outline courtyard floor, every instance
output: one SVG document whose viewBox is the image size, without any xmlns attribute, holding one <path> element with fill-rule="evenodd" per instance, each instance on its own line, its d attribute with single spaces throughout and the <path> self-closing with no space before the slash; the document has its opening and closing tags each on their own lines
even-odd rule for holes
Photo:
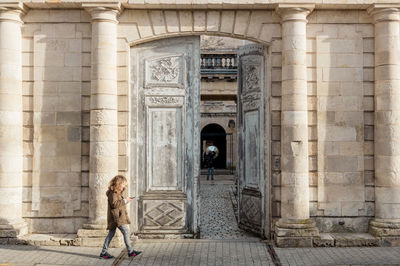
<svg viewBox="0 0 400 266">
<path fill-rule="evenodd" d="M 235 194 L 234 196 L 235 185 L 234 180 L 232 175 L 217 175 L 213 181 L 207 181 L 205 176 L 201 176 L 200 187 L 200 239 L 215 239 L 213 240 L 225 239 L 258 240 L 258 238 L 242 230 L 238 226 L 236 216 L 234 210 Z"/>
<path fill-rule="evenodd" d="M 108 250 L 117 258 L 109 260 L 99 259 L 100 248 L 65 246 L 46 246 L 0 245 L 0 266 L 7 265 L 35 266 L 56 265 L 150 265 L 155 266 L 169 265 L 173 266 L 178 265 L 263 265 L 400 265 L 400 247 L 362 247 L 340 248 L 278 248 L 261 241 L 253 235 L 247 233 L 238 228 L 234 212 L 235 208 L 234 181 L 232 176 L 217 176 L 215 181 L 205 181 L 205 175 L 201 177 L 200 193 L 201 201 L 201 239 L 165 240 L 141 240 L 134 244 L 135 249 L 143 251 L 141 255 L 135 258 L 128 258 L 125 250 L 121 248 Z"/>
</svg>

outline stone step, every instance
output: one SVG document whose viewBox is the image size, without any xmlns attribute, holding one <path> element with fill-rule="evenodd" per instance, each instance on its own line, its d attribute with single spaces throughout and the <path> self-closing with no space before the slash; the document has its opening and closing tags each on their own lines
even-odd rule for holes
<svg viewBox="0 0 400 266">
<path fill-rule="evenodd" d="M 235 173 L 236 172 L 228 169 L 215 169 L 214 171 L 214 175 L 234 175 Z M 201 169 L 201 175 L 206 175 L 208 170 L 206 169 Z"/>
<path fill-rule="evenodd" d="M 67 246 L 73 245 L 74 239 L 76 238 L 76 234 L 29 234 L 19 238 L 21 244 L 25 244 L 35 246 L 58 246 L 62 245 Z"/>
<path fill-rule="evenodd" d="M 328 233 L 320 233 L 320 238 L 317 238 L 313 239 L 313 246 L 316 247 L 334 247 L 335 245 L 335 241 L 332 235 Z"/>
<path fill-rule="evenodd" d="M 370 234 L 366 233 L 321 233 L 319 239 L 313 239 L 313 243 L 315 247 L 365 247 L 380 246 L 381 242 L 379 238 L 375 237 Z"/>
<path fill-rule="evenodd" d="M 22 237 L 13 239 L 1 244 L 18 244 L 36 246 L 77 246 L 98 247 L 102 247 L 107 234 L 103 234 L 78 236 L 77 234 L 29 234 Z M 110 248 L 117 247 L 121 247 L 123 243 L 123 237 L 121 233 L 117 230 L 115 235 L 110 244 Z M 90 230 L 93 231 L 98 231 L 96 230 Z M 106 232 L 106 230 L 103 231 Z"/>
</svg>

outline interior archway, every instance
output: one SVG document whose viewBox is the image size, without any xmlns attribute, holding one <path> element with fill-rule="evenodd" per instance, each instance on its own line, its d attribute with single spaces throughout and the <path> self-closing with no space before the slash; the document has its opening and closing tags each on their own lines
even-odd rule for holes
<svg viewBox="0 0 400 266">
<path fill-rule="evenodd" d="M 201 154 L 204 154 L 205 148 L 211 145 L 216 146 L 219 150 L 219 154 L 215 161 L 214 167 L 217 169 L 226 169 L 226 133 L 223 127 L 215 123 L 206 125 L 201 132 Z M 204 169 L 204 162 L 202 162 L 202 166 Z"/>
</svg>

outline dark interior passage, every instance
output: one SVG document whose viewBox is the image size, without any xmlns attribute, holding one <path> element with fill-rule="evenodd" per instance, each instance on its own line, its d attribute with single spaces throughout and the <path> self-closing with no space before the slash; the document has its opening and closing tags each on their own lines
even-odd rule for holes
<svg viewBox="0 0 400 266">
<path fill-rule="evenodd" d="M 213 145 L 217 147 L 219 151 L 219 154 L 215 161 L 214 166 L 217 169 L 226 169 L 226 133 L 224 129 L 224 128 L 217 124 L 212 123 L 204 127 L 201 133 L 201 153 L 203 156 L 205 145 L 204 147 L 203 143 L 207 143 L 207 145 L 205 146 Z M 202 160 L 202 168 L 204 168 L 204 160 Z"/>
</svg>

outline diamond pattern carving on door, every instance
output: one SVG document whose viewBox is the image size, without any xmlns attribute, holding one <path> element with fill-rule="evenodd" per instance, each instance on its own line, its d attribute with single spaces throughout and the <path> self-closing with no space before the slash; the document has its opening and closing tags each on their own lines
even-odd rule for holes
<svg viewBox="0 0 400 266">
<path fill-rule="evenodd" d="M 242 207 L 241 211 L 242 219 L 242 223 L 250 226 L 255 224 L 256 225 L 261 225 L 260 220 L 261 222 L 261 210 L 260 201 L 261 199 L 257 197 L 253 197 L 248 195 L 243 195 L 242 198 Z"/>
<path fill-rule="evenodd" d="M 167 202 L 159 200 L 153 200 L 151 201 L 146 201 L 143 203 L 144 209 L 144 222 L 143 226 L 148 228 L 169 229 L 184 228 L 184 203 L 180 201 L 169 201 Z"/>
</svg>

